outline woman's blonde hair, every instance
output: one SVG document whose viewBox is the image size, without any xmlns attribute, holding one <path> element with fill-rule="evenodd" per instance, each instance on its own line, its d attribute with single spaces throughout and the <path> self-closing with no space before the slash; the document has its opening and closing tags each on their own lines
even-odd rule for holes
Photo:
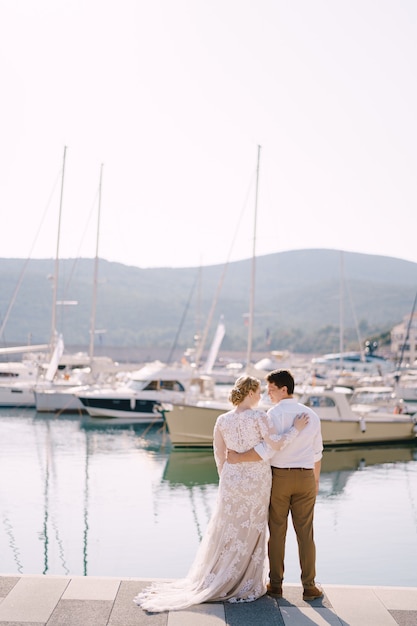
<svg viewBox="0 0 417 626">
<path fill-rule="evenodd" d="M 251 376 L 240 376 L 236 381 L 233 388 L 231 390 L 229 396 L 229 400 L 235 406 L 241 403 L 246 397 L 250 391 L 257 391 L 261 383 L 259 379 Z"/>
</svg>

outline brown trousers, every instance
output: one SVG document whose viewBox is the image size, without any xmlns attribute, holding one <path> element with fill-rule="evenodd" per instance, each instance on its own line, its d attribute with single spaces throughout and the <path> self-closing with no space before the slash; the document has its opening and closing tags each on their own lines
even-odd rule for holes
<svg viewBox="0 0 417 626">
<path fill-rule="evenodd" d="M 292 520 L 297 539 L 301 572 L 301 581 L 305 589 L 315 585 L 315 572 L 316 552 L 313 534 L 313 524 L 314 508 L 316 497 L 316 484 L 313 470 L 293 468 L 289 469 L 273 468 L 271 499 L 269 513 L 269 524 L 270 536 L 268 549 L 270 568 L 270 583 L 275 586 L 281 586 L 284 578 L 284 568 L 285 546 L 289 511 L 291 511 Z"/>
</svg>

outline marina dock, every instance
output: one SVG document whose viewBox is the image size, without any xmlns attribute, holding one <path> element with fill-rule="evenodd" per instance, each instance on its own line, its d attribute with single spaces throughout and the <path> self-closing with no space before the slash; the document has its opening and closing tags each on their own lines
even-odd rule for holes
<svg viewBox="0 0 417 626">
<path fill-rule="evenodd" d="M 152 581 L 134 578 L 39 576 L 1 575 L 0 580 L 0 626 L 334 626 L 417 626 L 417 587 L 396 587 L 350 586 L 323 584 L 324 598 L 310 602 L 303 602 L 301 585 L 284 583 L 283 598 L 278 600 L 265 596 L 254 602 L 237 604 L 225 603 L 207 603 L 184 610 L 152 614 L 145 612 L 134 604 L 133 599 L 137 593 Z"/>
</svg>

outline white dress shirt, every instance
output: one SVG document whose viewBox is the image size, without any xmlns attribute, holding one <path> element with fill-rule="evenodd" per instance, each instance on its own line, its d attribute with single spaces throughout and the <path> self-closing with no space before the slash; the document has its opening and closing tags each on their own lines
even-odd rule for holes
<svg viewBox="0 0 417 626">
<path fill-rule="evenodd" d="M 322 458 L 323 448 L 320 420 L 317 414 L 311 409 L 291 398 L 285 398 L 268 410 L 268 414 L 271 418 L 278 434 L 288 431 L 292 426 L 296 415 L 303 413 L 307 413 L 309 417 L 309 421 L 306 427 L 301 431 L 291 444 L 282 450 L 277 452 L 272 450 L 264 441 L 254 447 L 255 451 L 265 460 L 269 460 L 273 467 L 282 468 L 298 468 L 313 469 L 316 462 Z"/>
</svg>

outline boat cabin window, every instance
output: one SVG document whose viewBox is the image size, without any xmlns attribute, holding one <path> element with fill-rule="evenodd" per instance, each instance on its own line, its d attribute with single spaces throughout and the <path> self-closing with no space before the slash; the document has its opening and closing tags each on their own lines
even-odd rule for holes
<svg viewBox="0 0 417 626">
<path fill-rule="evenodd" d="M 150 382 L 142 388 L 145 390 L 150 390 L 152 391 L 157 390 L 159 389 L 159 385 L 157 380 L 150 381 Z"/>
<path fill-rule="evenodd" d="M 160 388 L 172 391 L 185 391 L 185 389 L 183 385 L 178 381 L 173 380 L 175 381 L 160 381 Z"/>
<path fill-rule="evenodd" d="M 176 380 L 156 380 L 148 381 L 132 380 L 129 384 L 130 388 L 136 391 L 158 391 L 163 390 L 184 392 L 185 389 L 182 383 Z"/>
<path fill-rule="evenodd" d="M 386 391 L 371 391 L 373 390 L 365 391 L 359 391 L 354 392 L 351 398 L 351 404 L 373 404 L 381 401 L 388 402 L 393 399 L 393 393 L 390 389 Z"/>
<path fill-rule="evenodd" d="M 312 408 L 319 407 L 335 407 L 335 402 L 330 396 L 311 395 L 303 403 L 307 406 Z"/>
</svg>

